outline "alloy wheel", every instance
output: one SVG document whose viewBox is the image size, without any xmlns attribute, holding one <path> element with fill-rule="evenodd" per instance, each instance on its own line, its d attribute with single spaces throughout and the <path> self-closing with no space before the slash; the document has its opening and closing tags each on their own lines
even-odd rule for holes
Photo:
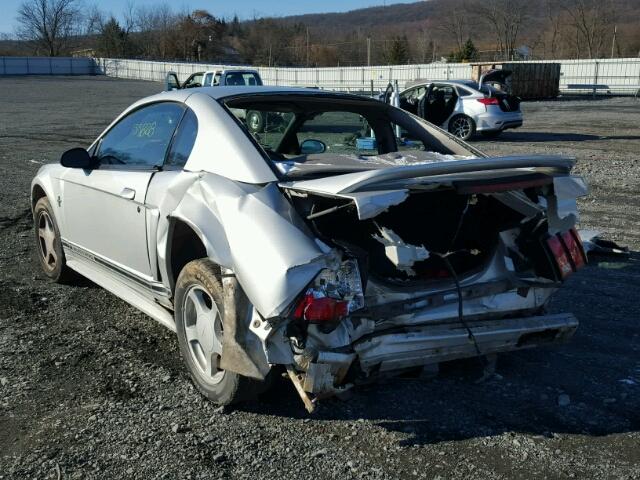
<svg viewBox="0 0 640 480">
<path fill-rule="evenodd" d="M 41 257 L 46 268 L 50 270 L 54 270 L 58 261 L 58 256 L 56 252 L 56 235 L 52 220 L 50 216 L 46 211 L 41 211 L 38 220 L 38 237 Z"/>
<path fill-rule="evenodd" d="M 211 295 L 201 286 L 193 285 L 187 292 L 184 298 L 183 310 L 185 331 L 189 353 L 198 370 L 213 383 L 219 383 L 224 376 L 224 371 L 219 368 L 222 351 L 222 344 L 223 328 L 221 314 Z"/>
</svg>

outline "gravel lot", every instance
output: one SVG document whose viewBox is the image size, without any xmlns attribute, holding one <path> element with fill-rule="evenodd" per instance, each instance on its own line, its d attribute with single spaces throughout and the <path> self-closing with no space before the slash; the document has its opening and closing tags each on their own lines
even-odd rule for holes
<svg viewBox="0 0 640 480">
<path fill-rule="evenodd" d="M 317 414 L 309 418 L 292 388 L 284 382 L 270 398 L 226 411 L 206 402 L 195 390 L 182 367 L 174 335 L 112 295 L 89 283 L 78 286 L 58 286 L 43 279 L 34 260 L 28 186 L 41 163 L 56 161 L 66 148 L 86 145 L 129 103 L 163 88 L 157 83 L 94 78 L 32 78 L 0 78 L 0 478 L 423 478 L 640 478 L 640 305 L 640 254 L 634 253 L 630 259 L 599 258 L 573 277 L 552 302 L 551 311 L 574 311 L 582 325 L 570 344 L 500 356 L 496 376 L 477 384 L 481 371 L 476 361 L 451 363 L 433 379 L 397 379 L 356 391 L 351 401 L 326 400 Z M 491 142 L 475 142 L 478 147 L 493 153 L 564 153 L 578 157 L 577 171 L 587 177 L 594 192 L 582 202 L 583 226 L 595 228 L 637 252 L 640 248 L 640 103 L 628 97 L 598 100 L 564 100 L 523 104 L 526 126 Z"/>
</svg>

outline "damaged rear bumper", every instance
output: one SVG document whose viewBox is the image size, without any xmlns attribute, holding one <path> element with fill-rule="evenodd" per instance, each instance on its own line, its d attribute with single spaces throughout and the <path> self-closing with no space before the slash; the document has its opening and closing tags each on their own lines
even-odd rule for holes
<svg viewBox="0 0 640 480">
<path fill-rule="evenodd" d="M 435 324 L 409 328 L 405 328 L 401 331 L 385 331 L 369 335 L 353 343 L 349 353 L 320 352 L 314 361 L 305 366 L 305 372 L 298 375 L 299 389 L 318 398 L 338 393 L 358 383 L 364 383 L 378 375 L 401 372 L 406 369 L 477 356 L 479 351 L 482 355 L 493 354 L 566 341 L 574 334 L 579 323 L 571 313 L 503 319 L 478 320 L 466 322 L 473 335 L 460 322 Z M 359 377 L 344 378 L 347 371 L 360 371 Z"/>
<path fill-rule="evenodd" d="M 358 341 L 353 345 L 362 370 L 366 372 L 387 372 L 456 359 L 477 356 L 477 350 L 466 328 L 458 323 L 453 324 L 431 325 L 404 332 L 381 334 Z M 508 319 L 479 321 L 468 324 L 479 349 L 483 355 L 565 341 L 573 335 L 579 324 L 573 314 L 556 314 L 552 315 Z"/>
</svg>

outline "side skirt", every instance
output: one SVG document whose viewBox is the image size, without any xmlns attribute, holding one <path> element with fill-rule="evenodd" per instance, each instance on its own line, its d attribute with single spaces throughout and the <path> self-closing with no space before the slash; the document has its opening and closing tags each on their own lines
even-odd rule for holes
<svg viewBox="0 0 640 480">
<path fill-rule="evenodd" d="M 152 298 L 144 294 L 133 286 L 134 282 L 129 279 L 94 261 L 76 253 L 73 249 L 64 248 L 67 264 L 72 269 L 102 287 L 152 318 L 171 330 L 175 332 L 176 330 L 174 319 L 170 311 L 159 304 Z"/>
</svg>

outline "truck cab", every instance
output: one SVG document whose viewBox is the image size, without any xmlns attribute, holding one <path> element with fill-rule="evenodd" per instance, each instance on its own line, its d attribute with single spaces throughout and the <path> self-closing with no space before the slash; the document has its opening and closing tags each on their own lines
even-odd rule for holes
<svg viewBox="0 0 640 480">
<path fill-rule="evenodd" d="M 220 69 L 193 73 L 184 82 L 180 82 L 175 72 L 168 72 L 166 78 L 166 86 L 165 90 L 169 91 L 189 88 L 222 86 L 262 86 L 263 82 L 257 70 L 243 69 Z"/>
</svg>

